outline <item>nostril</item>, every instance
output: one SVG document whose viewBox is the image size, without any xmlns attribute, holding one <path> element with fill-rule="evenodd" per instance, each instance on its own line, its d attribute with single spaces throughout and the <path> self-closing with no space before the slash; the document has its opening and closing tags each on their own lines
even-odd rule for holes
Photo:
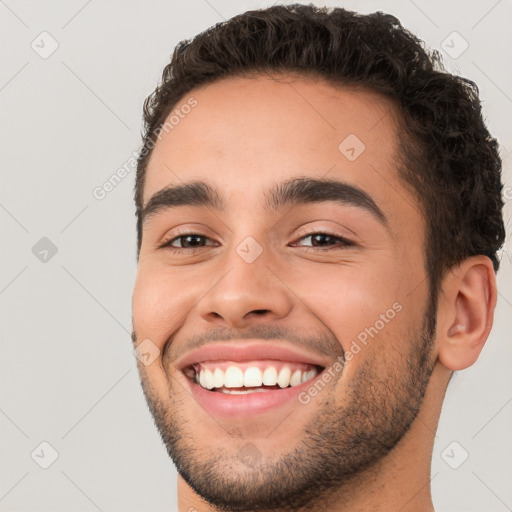
<svg viewBox="0 0 512 512">
<path fill-rule="evenodd" d="M 265 309 L 258 309 L 260 310 L 255 310 L 252 312 L 258 315 L 264 314 L 269 312 L 269 310 Z"/>
</svg>

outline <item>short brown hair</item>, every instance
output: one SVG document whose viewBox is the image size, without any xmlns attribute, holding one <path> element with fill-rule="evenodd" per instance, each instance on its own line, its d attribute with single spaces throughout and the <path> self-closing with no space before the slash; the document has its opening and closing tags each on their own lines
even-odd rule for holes
<svg viewBox="0 0 512 512">
<path fill-rule="evenodd" d="M 398 172 L 405 182 L 411 185 L 425 218 L 427 227 L 425 244 L 426 266 L 432 292 L 437 291 L 446 270 L 470 256 L 480 254 L 489 256 L 496 272 L 499 267 L 497 252 L 505 238 L 502 208 L 501 161 L 496 140 L 491 137 L 483 121 L 477 86 L 470 80 L 447 73 L 444 69 L 438 52 L 426 50 L 422 42 L 401 26 L 398 18 L 381 12 L 363 15 L 340 8 L 321 8 L 310 5 L 295 4 L 249 11 L 217 24 L 189 40 L 182 41 L 175 48 L 171 61 L 164 69 L 161 83 L 145 101 L 143 147 L 138 160 L 135 193 L 139 253 L 142 241 L 142 215 L 144 182 L 147 164 L 156 141 L 156 132 L 179 101 L 195 88 L 225 78 L 239 76 L 251 77 L 267 73 L 288 73 L 318 76 L 333 84 L 355 86 L 381 93 L 394 102 L 407 129 L 400 132 L 401 151 Z"/>
</svg>

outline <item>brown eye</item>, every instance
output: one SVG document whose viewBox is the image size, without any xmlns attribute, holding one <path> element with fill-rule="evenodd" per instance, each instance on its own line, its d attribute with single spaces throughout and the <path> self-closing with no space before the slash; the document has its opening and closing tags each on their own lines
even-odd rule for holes
<svg viewBox="0 0 512 512">
<path fill-rule="evenodd" d="M 186 235 L 175 238 L 172 242 L 178 241 L 182 245 L 179 245 L 183 248 L 196 247 L 201 247 L 205 245 L 205 237 L 198 235 Z M 176 246 L 173 242 L 169 245 Z"/>
<path fill-rule="evenodd" d="M 205 235 L 200 234 L 196 233 L 190 233 L 184 234 L 172 238 L 161 245 L 160 248 L 167 248 L 175 250 L 185 249 L 194 249 L 214 245 L 213 243 L 207 243 L 208 241 L 213 242 L 210 238 Z"/>
<path fill-rule="evenodd" d="M 354 243 L 344 238 L 327 233 L 321 232 L 314 233 L 301 237 L 298 241 L 305 241 L 309 239 L 310 243 L 308 244 L 299 244 L 300 246 L 304 247 L 308 247 L 323 249 L 334 249 L 338 247 L 342 248 L 345 247 L 354 245 Z"/>
<path fill-rule="evenodd" d="M 330 242 L 332 243 L 335 238 L 329 235 L 325 234 L 317 234 L 313 235 L 310 235 L 312 244 L 312 246 L 323 246 L 330 245 L 329 241 Z"/>
</svg>

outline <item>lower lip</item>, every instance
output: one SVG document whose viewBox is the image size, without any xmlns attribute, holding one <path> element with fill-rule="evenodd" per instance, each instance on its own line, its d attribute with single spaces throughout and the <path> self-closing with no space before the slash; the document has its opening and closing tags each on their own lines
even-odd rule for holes
<svg viewBox="0 0 512 512">
<path fill-rule="evenodd" d="M 308 381 L 297 386 L 261 392 L 255 392 L 244 394 L 228 394 L 206 390 L 183 374 L 182 375 L 187 382 L 187 386 L 199 404 L 210 414 L 216 417 L 239 418 L 247 418 L 254 417 L 295 401 L 297 405 L 301 405 L 297 397 L 302 392 L 309 388 L 319 375 Z"/>
</svg>

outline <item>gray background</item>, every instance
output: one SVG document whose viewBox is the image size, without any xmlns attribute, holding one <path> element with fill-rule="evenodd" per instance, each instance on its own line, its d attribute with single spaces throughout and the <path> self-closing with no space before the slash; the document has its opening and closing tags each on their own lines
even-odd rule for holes
<svg viewBox="0 0 512 512">
<path fill-rule="evenodd" d="M 2 185 L 0 189 L 0 214 L 2 245 L 0 266 L 1 346 L 0 369 L 0 511 L 176 511 L 176 473 L 150 417 L 140 388 L 129 335 L 131 328 L 131 294 L 136 271 L 134 208 L 132 202 L 134 170 L 101 201 L 92 195 L 139 148 L 142 102 L 155 86 L 176 42 L 246 9 L 269 6 L 272 2 L 251 1 L 197 0 L 178 3 L 166 2 L 75 0 L 49 2 L 0 0 L 0 76 Z M 455 375 L 449 387 L 433 452 L 432 491 L 437 511 L 512 511 L 512 347 L 511 342 L 512 292 L 512 246 L 509 238 L 502 254 L 502 268 L 498 276 L 499 297 L 494 330 L 476 365 Z M 441 48 L 448 43 L 452 57 L 445 57 L 448 69 L 473 79 L 479 86 L 490 131 L 501 142 L 505 168 L 507 230 L 511 232 L 512 175 L 510 170 L 512 94 L 510 1 L 343 1 L 332 3 L 365 12 L 380 10 L 391 12 L 432 47 Z M 59 455 L 47 470 L 40 467 L 51 462 L 52 449 L 40 442 L 47 441 Z M 458 57 L 465 43 L 452 32 L 457 31 L 470 46 Z M 53 54 L 46 56 L 55 40 L 59 46 Z M 451 468 L 462 461 L 467 451 L 469 458 L 456 469 Z"/>
</svg>

